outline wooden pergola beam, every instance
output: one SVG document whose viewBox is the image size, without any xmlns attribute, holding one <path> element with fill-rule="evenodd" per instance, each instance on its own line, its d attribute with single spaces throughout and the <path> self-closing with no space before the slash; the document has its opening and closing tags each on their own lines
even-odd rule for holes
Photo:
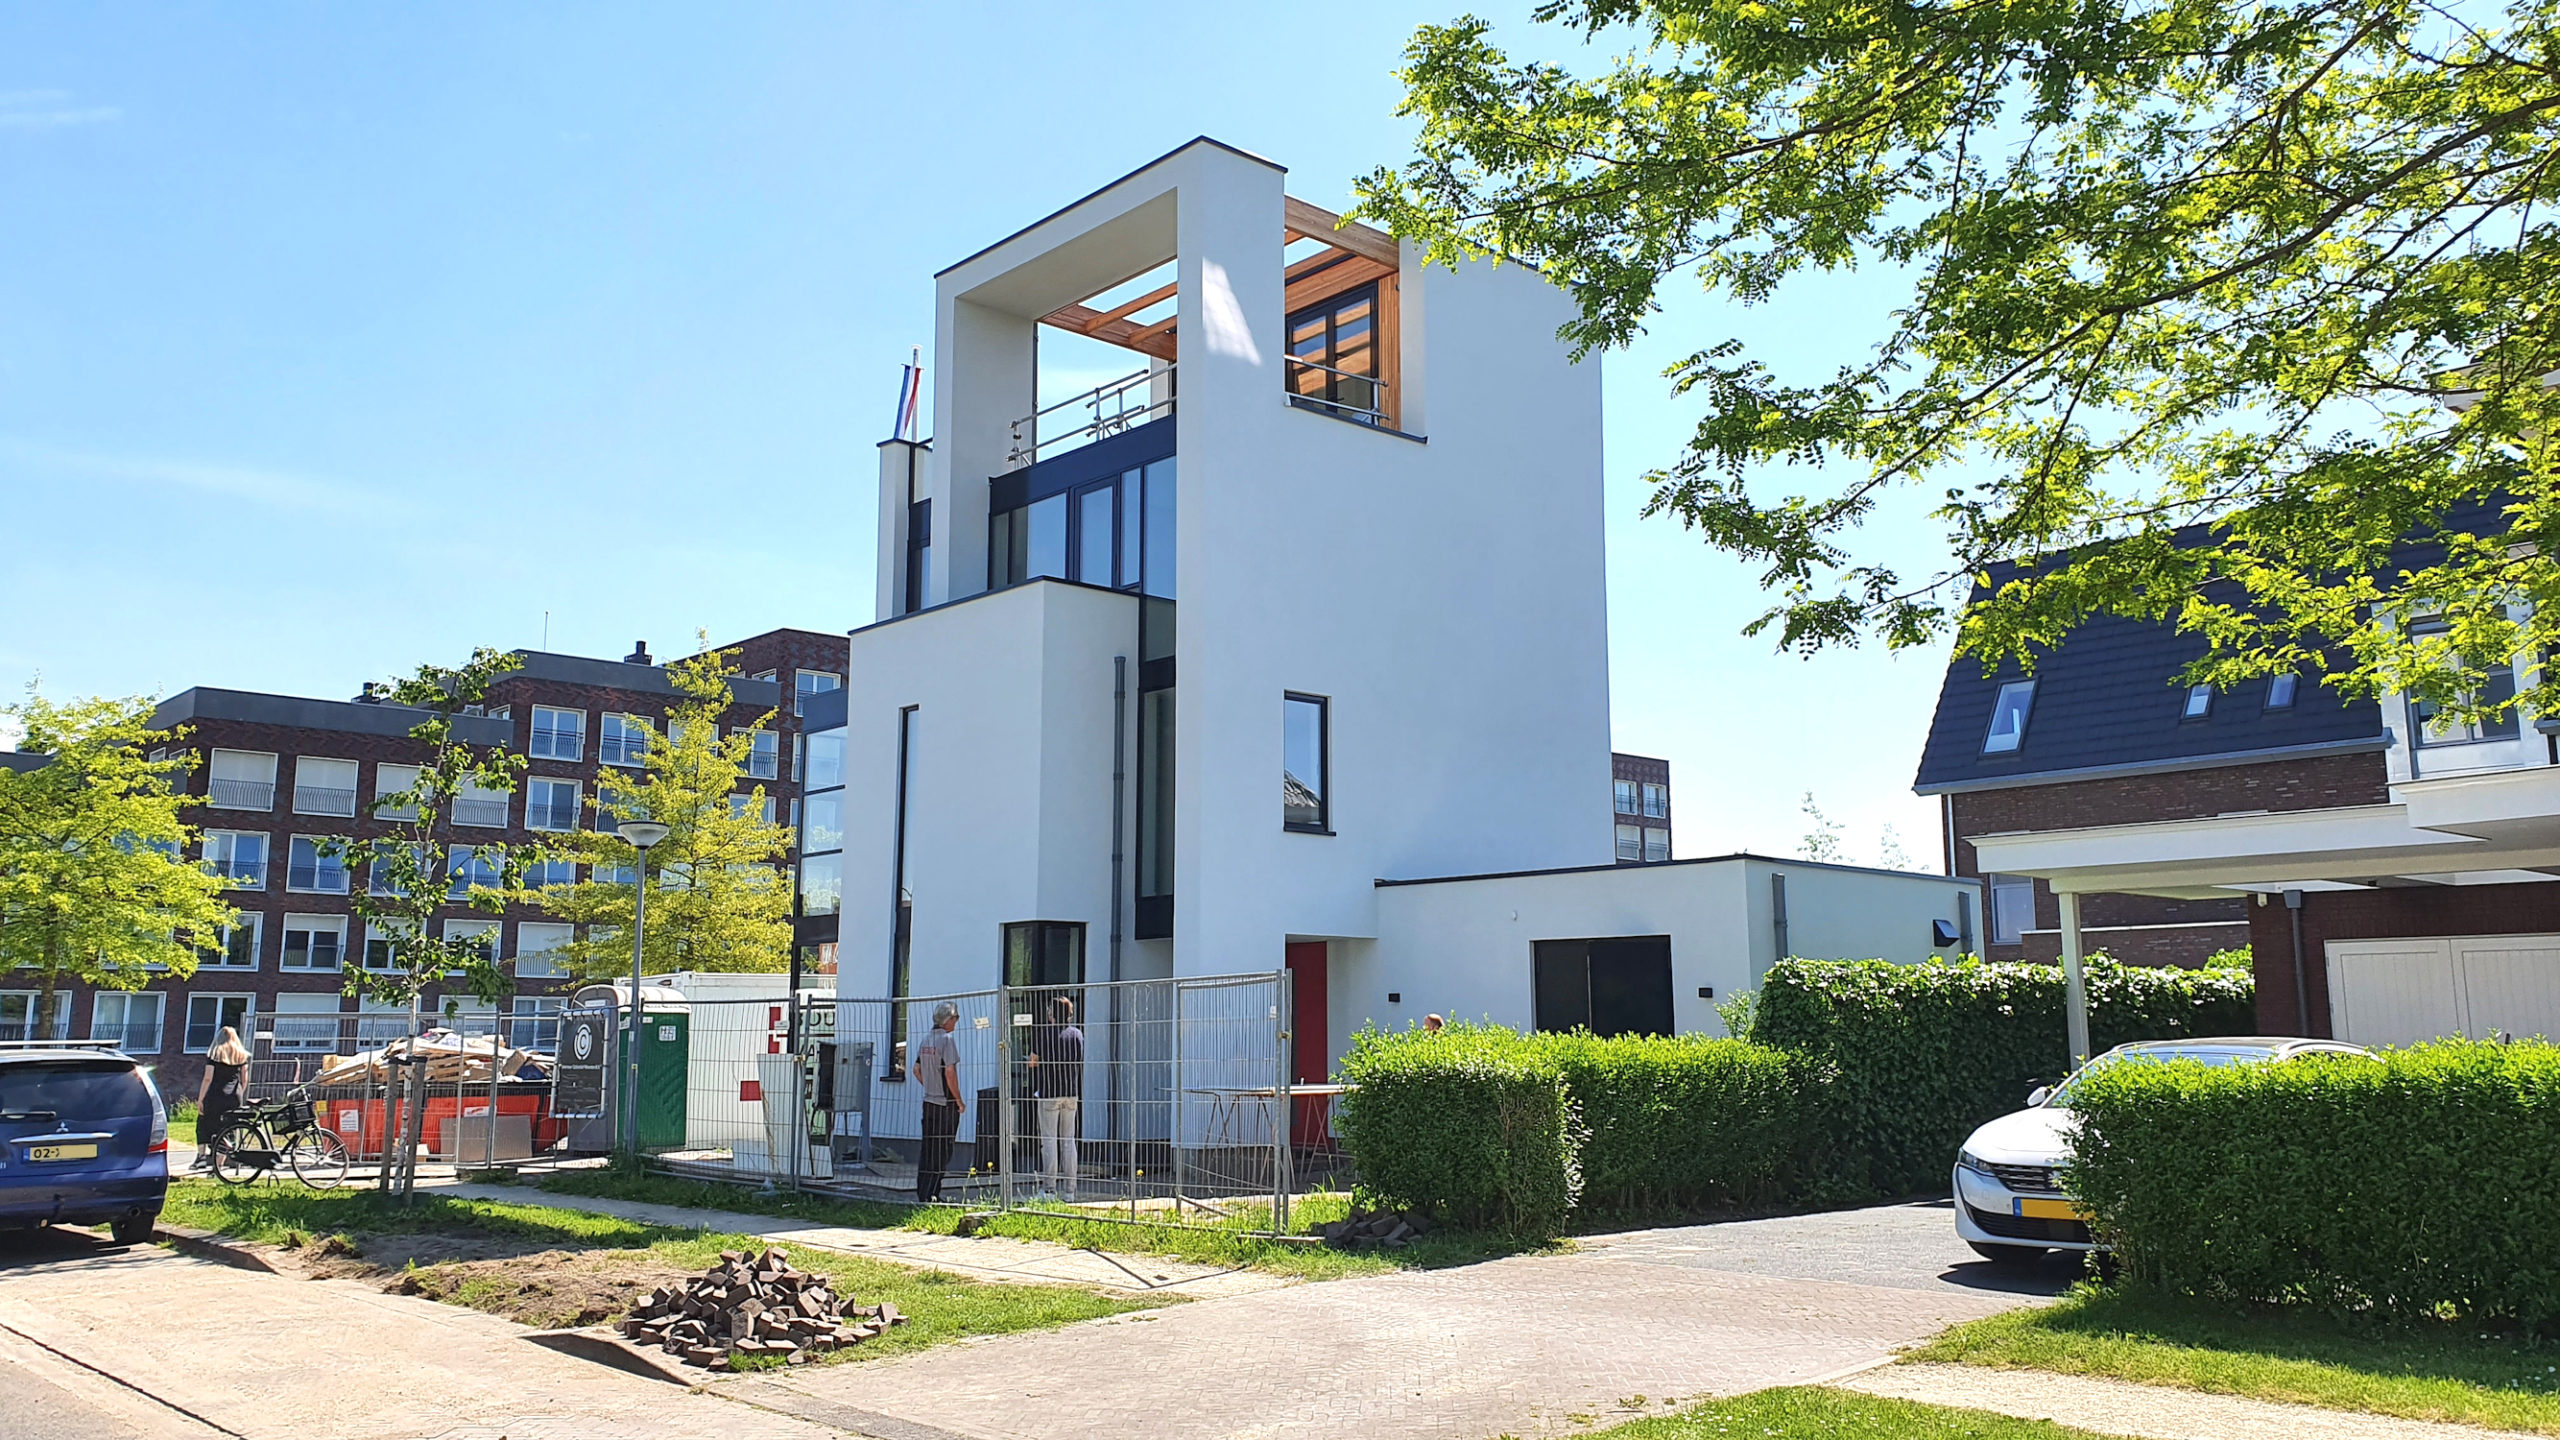
<svg viewBox="0 0 2560 1440">
<path fill-rule="evenodd" d="M 1401 264 L 1397 239 L 1370 226 L 1345 222 L 1335 213 L 1284 195 L 1284 239 L 1312 239 L 1331 247 L 1326 254 L 1311 256 L 1287 267 L 1285 274 L 1286 305 L 1293 310 L 1339 290 L 1397 273 Z M 1063 306 L 1041 317 L 1042 323 L 1170 361 L 1176 359 L 1175 316 L 1141 326 L 1127 317 L 1177 294 L 1177 285 L 1168 284 L 1104 311 L 1079 303 Z"/>
<path fill-rule="evenodd" d="M 1294 197 L 1284 196 L 1284 232 L 1288 237 L 1314 239 L 1393 268 L 1399 267 L 1401 258 L 1397 240 L 1387 233 L 1357 222 L 1344 222 L 1340 216 Z"/>
</svg>

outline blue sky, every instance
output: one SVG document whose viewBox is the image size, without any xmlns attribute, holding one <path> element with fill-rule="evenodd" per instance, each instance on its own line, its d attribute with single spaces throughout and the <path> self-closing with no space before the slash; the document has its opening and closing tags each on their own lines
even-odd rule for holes
<svg viewBox="0 0 2560 1440">
<path fill-rule="evenodd" d="M 167 693 L 198 683 L 328 696 L 485 642 L 601 654 L 793 625 L 841 629 L 869 618 L 873 461 L 910 345 L 929 344 L 932 271 L 1202 132 L 1289 165 L 1293 194 L 1340 207 L 1354 176 L 1407 154 L 1392 68 L 1413 26 L 1460 13 L 1456 4 L 1331 6 L 1309 42 L 1303 6 L 603 7 L 11 7 L 0 24 L 0 692 Z M 1752 572 L 1663 521 L 1638 521 L 1643 471 L 1672 457 L 1695 416 L 1658 378 L 1670 357 L 1737 333 L 1783 365 L 1828 368 L 1850 354 L 1897 292 L 1880 278 L 1849 277 L 1781 310 L 1731 312 L 1682 287 L 1646 342 L 1605 360 L 1616 743 L 1673 760 L 1681 854 L 1795 850 L 1805 789 L 1842 825 L 1851 858 L 1873 861 L 1888 823 L 1916 864 L 1936 866 L 1936 809 L 1908 792 L 1944 654 L 1781 656 L 1737 631 L 1764 603 Z M 1935 558 L 1935 539 L 1908 505 L 1876 522 L 1875 544 L 1915 568 Z M 1475 5 L 1525 48 L 1569 49 L 1509 9 Z"/>
</svg>

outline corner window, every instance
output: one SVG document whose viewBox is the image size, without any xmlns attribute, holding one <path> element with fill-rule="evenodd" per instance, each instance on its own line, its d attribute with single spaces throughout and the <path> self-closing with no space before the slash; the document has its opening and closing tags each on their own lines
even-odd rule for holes
<svg viewBox="0 0 2560 1440">
<path fill-rule="evenodd" d="M 841 728 L 807 733 L 806 737 L 795 737 L 796 747 L 805 738 L 806 783 L 807 789 L 816 790 L 837 787 L 844 783 L 843 771 L 845 732 Z"/>
<path fill-rule="evenodd" d="M 2034 697 L 2035 681 L 2029 679 L 2004 683 L 1997 694 L 1982 749 L 1985 754 L 2012 753 L 2020 748 Z"/>
<path fill-rule="evenodd" d="M 2296 673 L 2288 672 L 2270 677 L 2264 707 L 2270 710 L 2291 708 L 2295 701 L 2298 679 Z"/>
<path fill-rule="evenodd" d="M 1320 834 L 1329 831 L 1329 699 L 1291 692 L 1284 696 L 1283 757 L 1284 828 Z"/>
<path fill-rule="evenodd" d="M 2197 720 L 2207 718 L 2210 714 L 2214 692 L 2211 685 L 2196 685 L 2188 688 L 2183 705 L 2182 720 Z"/>
<path fill-rule="evenodd" d="M 585 711 L 537 705 L 533 707 L 528 753 L 531 757 L 575 762 L 583 757 Z"/>
<path fill-rule="evenodd" d="M 1539 1032 L 1585 1029 L 1601 1037 L 1625 1034 L 1669 1035 L 1673 1028 L 1671 945 L 1669 936 L 1641 936 L 1580 940 L 1535 941 L 1534 946 L 1534 1025 Z"/>
</svg>

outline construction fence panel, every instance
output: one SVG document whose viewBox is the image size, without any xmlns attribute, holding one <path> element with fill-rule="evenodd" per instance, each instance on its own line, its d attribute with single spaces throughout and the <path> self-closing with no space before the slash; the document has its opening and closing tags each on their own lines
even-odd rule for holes
<svg viewBox="0 0 2560 1440">
<path fill-rule="evenodd" d="M 564 1159 L 567 1127 L 554 1112 L 554 1064 L 537 1021 L 467 1010 L 455 1015 L 386 1013 L 287 1013 L 257 1017 L 243 1095 L 251 1104 L 297 1097 L 312 1101 L 319 1123 L 337 1134 L 358 1166 L 378 1168 L 387 1150 L 398 1147 L 406 1116 L 402 1071 L 410 1071 L 415 1083 L 407 1089 L 419 1107 L 421 1161 L 465 1168 L 538 1165 Z"/>
</svg>

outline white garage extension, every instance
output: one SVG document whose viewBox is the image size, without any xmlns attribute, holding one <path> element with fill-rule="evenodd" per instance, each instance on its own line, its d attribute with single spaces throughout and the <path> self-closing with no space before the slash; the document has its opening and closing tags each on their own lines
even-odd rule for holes
<svg viewBox="0 0 2560 1440">
<path fill-rule="evenodd" d="M 2560 1036 L 2560 934 L 2333 940 L 2325 948 L 2335 1037 L 2368 1046 L 2403 1045 L 2451 1035 L 2482 1039 Z"/>
</svg>

